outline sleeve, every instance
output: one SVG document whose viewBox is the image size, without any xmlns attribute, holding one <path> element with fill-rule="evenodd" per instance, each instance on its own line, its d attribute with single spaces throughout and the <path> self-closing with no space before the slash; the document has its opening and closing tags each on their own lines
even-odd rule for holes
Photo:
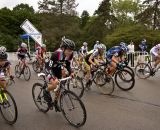
<svg viewBox="0 0 160 130">
<path fill-rule="evenodd" d="M 49 68 L 53 68 L 54 65 L 57 60 L 57 54 L 58 53 L 54 52 L 51 57 L 49 63 Z"/>
</svg>

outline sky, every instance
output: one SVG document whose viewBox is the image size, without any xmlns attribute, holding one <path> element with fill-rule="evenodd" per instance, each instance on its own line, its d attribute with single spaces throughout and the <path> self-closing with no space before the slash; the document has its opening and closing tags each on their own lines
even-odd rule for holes
<svg viewBox="0 0 160 130">
<path fill-rule="evenodd" d="M 91 16 L 97 8 L 98 8 L 99 4 L 102 0 L 76 0 L 77 4 L 78 2 L 79 4 L 77 8 L 77 10 L 80 16 L 83 10 L 87 10 Z M 26 3 L 33 7 L 37 12 L 38 8 L 38 4 L 37 4 L 39 0 L 0 0 L 0 8 L 7 7 L 11 9 L 17 5 L 18 4 L 22 3 Z"/>
</svg>

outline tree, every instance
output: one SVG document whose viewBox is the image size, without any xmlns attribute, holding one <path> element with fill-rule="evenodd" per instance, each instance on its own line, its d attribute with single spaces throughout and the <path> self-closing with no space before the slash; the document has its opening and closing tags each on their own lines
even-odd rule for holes
<svg viewBox="0 0 160 130">
<path fill-rule="evenodd" d="M 56 14 L 63 14 L 76 15 L 76 11 L 75 10 L 78 5 L 79 4 L 76 4 L 75 0 L 42 0 L 44 1 L 39 1 L 38 4 L 39 4 L 39 8 L 40 12 L 46 12 Z"/>
<path fill-rule="evenodd" d="M 99 16 L 98 17 L 102 23 L 102 24 L 107 26 L 107 23 L 112 24 L 117 21 L 116 17 L 114 16 L 113 11 L 111 7 L 111 1 L 109 0 L 103 0 L 101 4 L 100 4 L 98 8 L 95 12 L 94 14 Z"/>
<path fill-rule="evenodd" d="M 140 2 L 139 0 L 135 1 L 131 0 L 112 0 L 112 7 L 114 11 L 115 16 L 117 17 L 119 22 L 122 24 L 130 23 L 130 22 L 134 21 L 134 17 L 139 13 L 140 9 L 139 2 Z"/>
<path fill-rule="evenodd" d="M 13 8 L 13 11 L 25 11 L 25 10 L 31 13 L 34 13 L 34 11 L 33 7 L 28 5 L 29 4 L 24 4 L 22 3 L 18 5 Z"/>
<path fill-rule="evenodd" d="M 158 0 L 145 0 L 143 3 L 143 4 L 146 8 L 137 16 L 137 18 L 139 21 L 140 22 L 149 26 L 153 26 L 152 27 L 154 30 L 158 28 L 159 30 L 160 26 L 160 1 Z"/>
<path fill-rule="evenodd" d="M 84 10 L 81 15 L 81 26 L 83 29 L 86 25 L 89 19 L 89 13 L 85 10 Z"/>
</svg>

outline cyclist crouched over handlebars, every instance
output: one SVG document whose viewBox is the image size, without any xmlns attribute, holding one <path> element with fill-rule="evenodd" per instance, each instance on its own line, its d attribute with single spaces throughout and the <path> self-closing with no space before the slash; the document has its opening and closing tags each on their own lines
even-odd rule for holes
<svg viewBox="0 0 160 130">
<path fill-rule="evenodd" d="M 72 77 L 73 75 L 73 73 L 71 69 L 71 65 L 70 61 L 72 60 L 73 56 L 73 51 L 75 47 L 75 43 L 71 40 L 67 39 L 62 39 L 62 41 L 59 49 L 54 52 L 53 53 L 50 59 L 49 64 L 49 73 L 47 77 L 50 82 L 50 84 L 48 84 L 48 88 L 44 91 L 44 98 L 47 102 L 51 110 L 52 108 L 52 99 L 50 93 L 50 91 L 54 90 L 58 87 L 57 86 L 59 83 L 58 79 L 60 79 L 66 77 L 68 70 L 68 75 L 69 73 Z M 55 99 L 54 103 L 56 111 L 59 111 L 59 109 L 56 104 L 57 104 L 57 100 Z M 55 93 L 58 94 L 58 92 Z"/>
<path fill-rule="evenodd" d="M 10 68 L 11 63 L 7 60 L 8 56 L 6 52 L 6 48 L 2 46 L 0 48 L 0 87 L 4 87 L 3 88 L 6 89 L 5 87 L 8 85 L 6 85 L 6 81 L 5 78 L 4 80 L 5 76 L 9 76 L 11 80 L 12 79 L 14 78 L 11 74 L 11 66 Z"/>
</svg>

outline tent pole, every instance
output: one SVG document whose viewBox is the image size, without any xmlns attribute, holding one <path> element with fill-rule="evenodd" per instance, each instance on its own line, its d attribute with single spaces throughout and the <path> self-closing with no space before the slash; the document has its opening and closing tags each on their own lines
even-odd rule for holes
<svg viewBox="0 0 160 130">
<path fill-rule="evenodd" d="M 29 39 L 29 35 L 28 38 L 28 43 L 29 53 L 30 55 L 30 46 Z"/>
</svg>

